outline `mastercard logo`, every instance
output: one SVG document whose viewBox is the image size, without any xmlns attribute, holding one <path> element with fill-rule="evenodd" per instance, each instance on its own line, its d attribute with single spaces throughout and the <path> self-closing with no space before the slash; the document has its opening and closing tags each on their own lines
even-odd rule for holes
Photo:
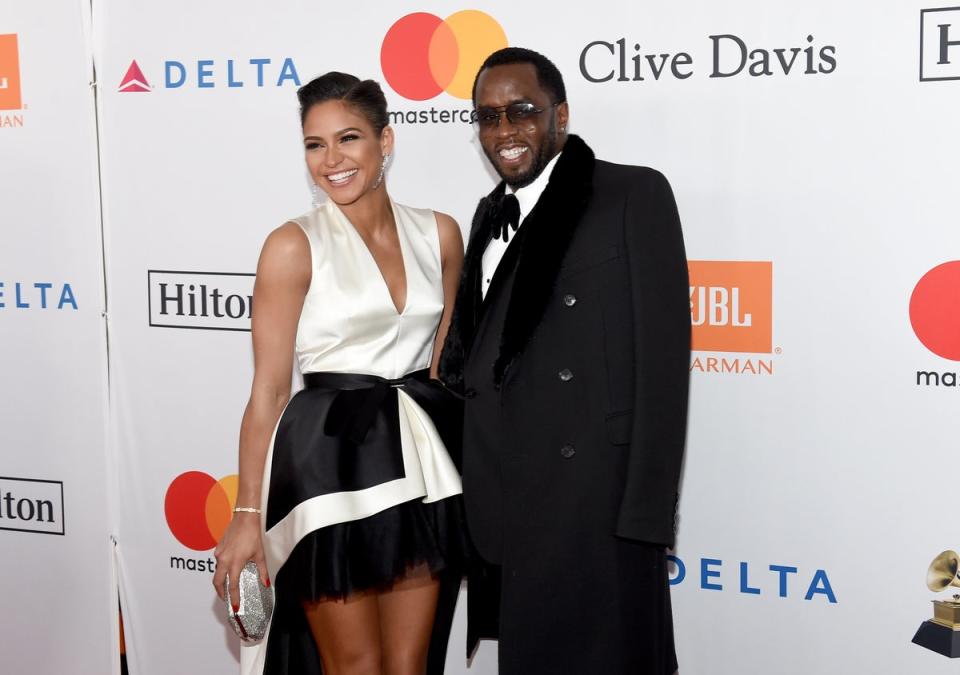
<svg viewBox="0 0 960 675">
<path fill-rule="evenodd" d="M 951 261 L 935 267 L 924 275 L 916 285 L 911 296 L 909 307 L 910 321 L 915 334 L 924 346 L 936 355 L 949 360 L 960 361 L 960 261 Z"/>
<path fill-rule="evenodd" d="M 206 551 L 216 546 L 230 522 L 238 491 L 238 474 L 230 475 L 218 480 L 203 472 L 191 471 L 177 476 L 167 489 L 164 506 L 165 515 L 170 531 L 183 546 L 198 551 Z"/>
<path fill-rule="evenodd" d="M 457 98 L 471 100 L 473 81 L 483 61 L 492 53 L 508 45 L 506 35 L 497 21 L 485 13 L 477 10 L 463 10 L 443 19 L 428 13 L 415 13 L 404 16 L 393 24 L 383 40 L 381 51 L 381 66 L 385 79 L 396 92 L 408 99 L 420 101 L 430 99 L 444 91 Z"/>
</svg>

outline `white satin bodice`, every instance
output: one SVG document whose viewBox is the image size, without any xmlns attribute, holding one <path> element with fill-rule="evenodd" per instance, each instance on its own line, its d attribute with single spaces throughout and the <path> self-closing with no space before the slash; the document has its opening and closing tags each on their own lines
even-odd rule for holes
<svg viewBox="0 0 960 675">
<path fill-rule="evenodd" d="M 312 255 L 312 276 L 297 329 L 296 350 L 301 372 L 342 372 L 370 374 L 392 379 L 429 367 L 436 333 L 443 309 L 442 272 L 437 224 L 432 210 L 412 208 L 391 202 L 396 223 L 407 283 L 406 305 L 401 313 L 397 312 L 388 288 L 370 251 L 350 221 L 331 200 L 306 215 L 293 219 L 307 235 Z"/>
</svg>

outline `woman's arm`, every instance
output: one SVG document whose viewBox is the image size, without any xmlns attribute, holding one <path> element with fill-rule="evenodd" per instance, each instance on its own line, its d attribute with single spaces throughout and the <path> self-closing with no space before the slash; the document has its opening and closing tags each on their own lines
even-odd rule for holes
<svg viewBox="0 0 960 675">
<path fill-rule="evenodd" d="M 311 254 L 306 236 L 297 224 L 287 223 L 269 235 L 261 252 L 254 289 L 252 332 L 255 371 L 250 396 L 241 422 L 239 449 L 239 485 L 236 506 L 259 508 L 266 453 L 276 423 L 289 398 L 297 327 L 311 276 Z M 238 574 L 248 560 L 253 560 L 259 568 L 264 583 L 269 583 L 260 534 L 260 514 L 243 512 L 235 514 L 215 552 L 217 567 L 213 582 L 219 596 L 224 598 L 223 577 L 229 573 L 232 600 L 238 602 Z"/>
<path fill-rule="evenodd" d="M 464 257 L 464 248 L 460 228 L 454 219 L 448 215 L 436 212 L 440 244 L 444 301 L 444 307 L 434 344 L 432 361 L 430 369 L 430 375 L 433 379 L 438 377 L 438 365 L 441 352 L 449 327 L 460 278 Z"/>
</svg>

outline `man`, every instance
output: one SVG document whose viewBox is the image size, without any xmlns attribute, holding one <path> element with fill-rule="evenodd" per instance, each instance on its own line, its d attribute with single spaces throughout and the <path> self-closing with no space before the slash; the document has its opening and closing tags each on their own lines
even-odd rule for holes
<svg viewBox="0 0 960 675">
<path fill-rule="evenodd" d="M 676 670 L 665 549 L 673 544 L 678 486 L 685 432 L 690 338 L 688 279 L 680 224 L 671 190 L 664 176 L 653 170 L 601 162 L 581 139 L 566 132 L 569 114 L 562 77 L 550 60 L 528 49 L 508 48 L 490 55 L 477 74 L 473 94 L 480 144 L 503 181 L 477 207 L 453 320 L 441 361 L 441 379 L 465 395 L 463 479 L 468 525 L 478 552 L 502 578 L 499 594 L 499 662 L 502 675 L 570 674 L 671 674 Z M 470 575 L 470 622 L 491 598 L 475 585 L 496 575 Z M 610 110 L 612 124 L 623 111 Z M 473 637 L 486 630 L 473 624 Z"/>
</svg>

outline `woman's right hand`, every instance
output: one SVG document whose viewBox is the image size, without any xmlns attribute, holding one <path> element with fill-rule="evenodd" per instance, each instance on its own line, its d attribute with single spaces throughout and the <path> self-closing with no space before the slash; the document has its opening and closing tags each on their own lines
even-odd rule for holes
<svg viewBox="0 0 960 675">
<path fill-rule="evenodd" d="M 248 561 L 253 561 L 257 566 L 262 582 L 269 587 L 270 583 L 263 550 L 260 525 L 260 514 L 244 512 L 235 513 L 223 537 L 215 549 L 214 556 L 217 562 L 213 583 L 219 597 L 224 601 L 225 597 L 224 580 L 229 574 L 231 602 L 235 613 L 238 609 L 240 600 L 238 579 L 241 571 Z"/>
<path fill-rule="evenodd" d="M 294 222 L 288 222 L 271 233 L 265 242 L 257 268 L 251 324 L 254 353 L 254 375 L 250 397 L 241 422 L 238 464 L 238 504 L 259 504 L 267 453 L 276 424 L 289 399 L 297 329 L 305 297 L 311 282 L 312 268 L 310 244 L 303 229 Z M 242 511 L 234 515 L 215 551 L 217 565 L 213 581 L 217 594 L 224 599 L 224 581 L 229 574 L 231 600 L 235 607 L 239 602 L 238 575 L 249 560 L 256 563 L 264 586 L 270 585 L 263 549 L 260 514 Z"/>
</svg>

